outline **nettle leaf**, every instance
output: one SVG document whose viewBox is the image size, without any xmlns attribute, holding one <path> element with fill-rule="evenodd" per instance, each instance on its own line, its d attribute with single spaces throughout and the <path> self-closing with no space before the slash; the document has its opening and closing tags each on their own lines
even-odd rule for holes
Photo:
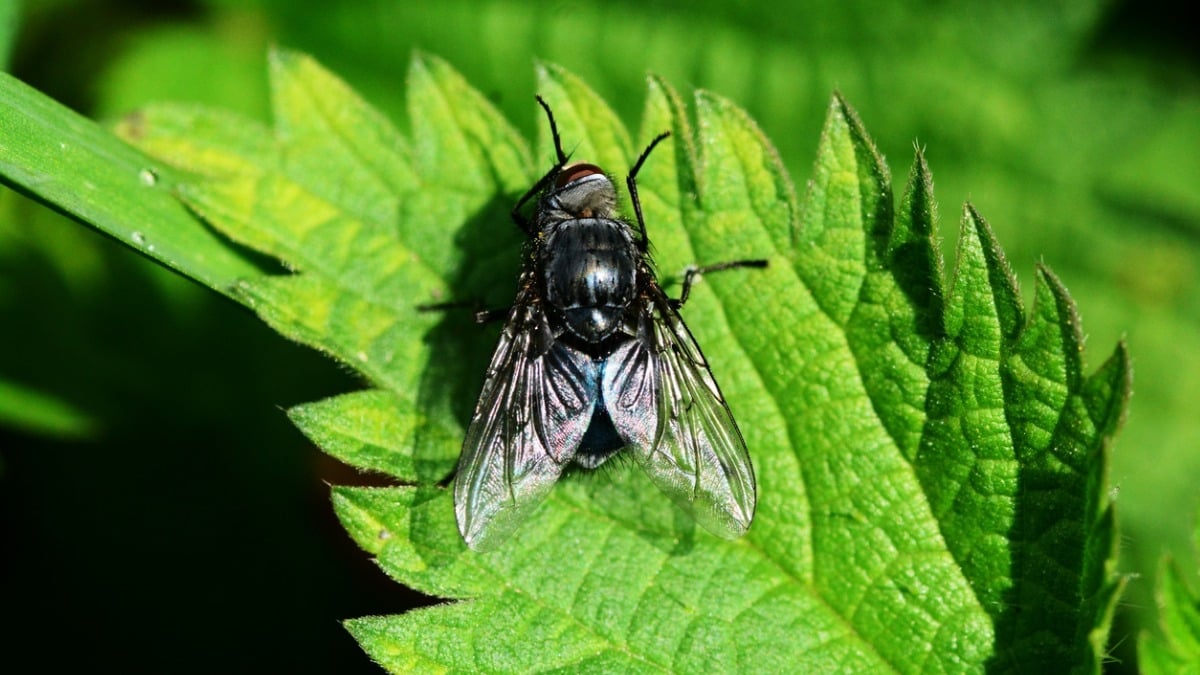
<svg viewBox="0 0 1200 675">
<path fill-rule="evenodd" d="M 1196 577 L 1195 571 L 1187 574 L 1171 556 L 1164 556 L 1158 570 L 1156 592 L 1158 615 L 1158 632 L 1143 632 L 1138 641 L 1139 671 L 1148 674 L 1189 673 L 1200 673 L 1200 596 L 1187 581 Z M 1200 513 L 1193 524 L 1193 555 L 1200 551 Z"/>
<path fill-rule="evenodd" d="M 545 129 L 535 154 L 482 96 L 439 59 L 418 55 L 407 74 L 410 129 L 403 133 L 307 57 L 278 51 L 271 60 L 276 125 L 270 130 L 213 110 L 169 106 L 143 111 L 130 141 L 194 178 L 177 188 L 189 208 L 231 241 L 281 260 L 293 274 L 245 276 L 231 292 L 279 330 L 358 369 L 378 388 L 292 409 L 293 420 L 330 454 L 360 469 L 385 473 L 402 484 L 391 488 L 334 487 L 333 504 L 348 531 L 391 577 L 425 593 L 461 601 L 395 616 L 351 619 L 346 626 L 387 670 L 852 671 L 1097 671 L 1119 585 L 1113 573 L 1116 537 L 1106 484 L 1107 449 L 1125 410 L 1130 370 L 1123 345 L 1094 375 L 1083 371 L 1079 322 L 1067 292 L 1047 269 L 1038 269 L 1032 309 L 1023 308 L 1013 275 L 982 216 L 966 207 L 954 273 L 944 286 L 930 173 L 919 151 L 897 211 L 888 170 L 852 109 L 837 95 L 831 104 L 813 175 L 802 204 L 771 144 L 742 110 L 714 94 L 697 92 L 692 113 L 666 82 L 650 77 L 642 126 L 634 135 L 581 80 L 551 65 L 538 67 L 538 90 L 554 109 L 567 149 L 621 177 L 652 136 L 669 129 L 674 136 L 647 161 L 638 182 L 658 266 L 669 285 L 686 264 L 767 257 L 770 267 L 709 276 L 683 310 L 744 432 L 758 475 L 759 508 L 750 534 L 732 543 L 709 536 L 659 492 L 632 462 L 613 462 L 594 474 L 567 476 L 511 541 L 486 555 L 466 551 L 455 528 L 451 495 L 446 488 L 498 329 L 473 325 L 469 311 L 420 312 L 421 303 L 460 299 L 503 308 L 513 297 L 522 239 L 507 210 L 553 160 Z"/>
</svg>

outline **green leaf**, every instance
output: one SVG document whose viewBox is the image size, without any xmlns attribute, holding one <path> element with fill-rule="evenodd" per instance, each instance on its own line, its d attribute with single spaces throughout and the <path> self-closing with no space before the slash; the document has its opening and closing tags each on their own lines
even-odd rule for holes
<svg viewBox="0 0 1200 675">
<path fill-rule="evenodd" d="M 1163 557 L 1157 574 L 1156 601 L 1158 612 L 1158 632 L 1143 631 L 1138 640 L 1139 668 L 1141 672 L 1152 675 L 1160 673 L 1200 673 L 1200 596 L 1187 579 L 1195 579 L 1198 568 L 1186 573 L 1170 555 Z M 1200 550 L 1200 513 L 1193 523 L 1192 555 Z"/>
<path fill-rule="evenodd" d="M 966 207 L 954 276 L 943 288 L 931 176 L 919 152 L 897 211 L 887 168 L 856 115 L 839 96 L 831 104 L 808 194 L 799 205 L 788 173 L 760 129 L 735 104 L 707 92 L 696 93 L 693 118 L 667 82 L 652 77 L 636 142 L 609 107 L 578 78 L 550 64 L 538 68 L 538 90 L 553 107 L 566 147 L 620 176 L 654 134 L 670 129 L 674 137 L 644 165 L 638 186 L 659 269 L 669 282 L 684 264 L 766 257 L 770 267 L 712 275 L 697 286 L 683 314 L 708 357 L 751 449 L 759 481 L 759 507 L 749 535 L 728 543 L 700 530 L 630 462 L 564 480 L 508 544 L 486 555 L 467 552 L 455 529 L 451 496 L 445 487 L 496 336 L 461 312 L 421 313 L 418 304 L 449 299 L 511 302 L 521 243 L 507 210 L 554 158 L 544 129 L 535 155 L 491 105 L 441 60 L 418 55 L 408 73 L 409 131 L 400 131 L 306 56 L 277 51 L 271 61 L 275 127 L 267 130 L 223 112 L 171 105 L 144 111 L 130 140 L 193 178 L 178 189 L 190 208 L 229 239 L 280 260 L 292 275 L 245 274 L 234 293 L 276 329 L 361 371 L 376 388 L 293 409 L 295 422 L 331 454 L 360 469 L 386 473 L 404 486 L 334 489 L 334 507 L 351 536 L 399 582 L 460 603 L 346 624 L 370 655 L 387 669 L 546 670 L 1013 671 L 1097 671 L 1119 584 L 1113 572 L 1116 534 L 1106 483 L 1108 445 L 1122 417 L 1129 388 L 1128 358 L 1122 346 L 1094 375 L 1084 374 L 1078 319 L 1067 293 L 1047 269 L 1038 270 L 1033 308 L 1026 312 L 1001 250 L 980 214 Z"/>
<path fill-rule="evenodd" d="M 86 438 L 94 434 L 98 423 L 90 416 L 67 402 L 18 384 L 0 379 L 0 425 L 8 426 L 59 438 Z"/>
<path fill-rule="evenodd" d="M 181 179 L 180 173 L 141 153 L 94 124 L 4 73 L 0 73 L 0 181 L 108 234 L 148 256 L 220 292 L 228 292 L 237 279 L 260 274 L 260 267 L 191 216 L 173 195 Z M 143 120 L 136 116 L 129 118 L 123 128 L 127 138 L 139 137 Z"/>
</svg>

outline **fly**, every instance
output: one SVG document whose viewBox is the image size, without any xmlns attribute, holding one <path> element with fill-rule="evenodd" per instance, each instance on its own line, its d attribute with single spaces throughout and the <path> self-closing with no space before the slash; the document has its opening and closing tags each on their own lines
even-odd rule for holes
<svg viewBox="0 0 1200 675">
<path fill-rule="evenodd" d="M 528 236 L 517 296 L 509 309 L 478 312 L 477 321 L 506 320 L 465 438 L 454 484 L 455 515 L 461 535 L 471 549 L 487 550 L 505 540 L 544 498 L 570 463 L 594 470 L 620 450 L 632 454 L 654 483 L 714 535 L 731 539 L 743 535 L 750 526 L 756 507 L 755 478 L 746 445 L 705 359 L 678 312 L 699 274 L 738 267 L 766 267 L 767 260 L 743 260 L 687 270 L 679 299 L 668 298 L 655 277 L 635 178 L 653 149 L 670 134 L 659 134 L 640 155 L 626 178 L 636 222 L 632 224 L 616 215 L 616 189 L 611 179 L 595 164 L 568 163 L 551 109 L 541 97 L 536 98 L 547 115 L 557 155 L 556 163 L 514 206 L 511 217 Z M 522 214 L 522 207 L 537 196 L 532 220 Z"/>
</svg>

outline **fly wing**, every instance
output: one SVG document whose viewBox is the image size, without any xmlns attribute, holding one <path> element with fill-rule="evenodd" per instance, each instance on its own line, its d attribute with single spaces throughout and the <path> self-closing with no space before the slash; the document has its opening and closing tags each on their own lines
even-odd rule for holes
<svg viewBox="0 0 1200 675">
<path fill-rule="evenodd" d="M 495 352 L 465 438 L 455 481 L 455 511 L 459 530 L 468 546 L 476 550 L 488 550 L 506 539 L 544 498 L 573 456 L 590 422 L 598 392 L 598 369 L 591 358 L 554 340 L 540 307 L 518 299 Z"/>
<path fill-rule="evenodd" d="M 619 433 L 654 483 L 694 516 L 701 525 L 717 536 L 732 539 L 743 535 L 749 527 L 756 507 L 755 478 L 745 442 L 698 346 L 676 310 L 659 291 L 651 302 L 651 311 L 642 319 L 638 337 L 622 345 L 608 358 L 601 384 L 606 407 Z"/>
</svg>

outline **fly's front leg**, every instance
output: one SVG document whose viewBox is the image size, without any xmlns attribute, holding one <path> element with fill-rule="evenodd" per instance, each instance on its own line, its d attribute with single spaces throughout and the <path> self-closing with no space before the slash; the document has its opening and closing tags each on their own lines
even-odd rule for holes
<svg viewBox="0 0 1200 675">
<path fill-rule="evenodd" d="M 549 122 L 556 154 L 556 162 L 518 201 L 511 211 L 511 216 L 515 223 L 529 236 L 535 236 L 535 224 L 521 213 L 521 209 L 533 198 L 544 191 L 568 162 L 569 157 L 563 150 L 559 133 L 555 119 L 549 106 L 539 94 L 535 97 L 537 102 L 545 111 Z"/>
<path fill-rule="evenodd" d="M 638 243 L 639 249 L 643 254 L 648 251 L 649 245 L 644 218 L 637 189 L 636 176 L 651 152 L 660 142 L 670 136 L 670 132 L 663 132 L 654 138 L 636 161 L 629 174 L 626 181 L 629 192 L 630 199 L 634 209 L 639 235 Z"/>
</svg>

